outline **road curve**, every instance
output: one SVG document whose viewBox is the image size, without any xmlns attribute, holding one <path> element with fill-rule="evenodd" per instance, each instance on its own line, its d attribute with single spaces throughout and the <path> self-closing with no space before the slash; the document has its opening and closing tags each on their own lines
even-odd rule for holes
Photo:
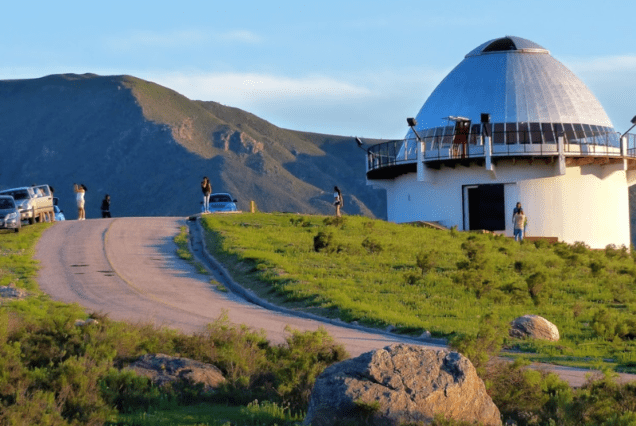
<svg viewBox="0 0 636 426">
<path fill-rule="evenodd" d="M 76 302 L 91 311 L 107 313 L 111 319 L 133 322 L 151 322 L 158 326 L 167 326 L 187 332 L 203 331 L 205 326 L 226 312 L 231 322 L 246 325 L 255 329 L 263 329 L 272 343 L 284 343 L 286 326 L 301 330 L 314 330 L 322 326 L 354 356 L 398 341 L 413 341 L 380 334 L 375 334 L 270 311 L 247 302 L 234 294 L 218 291 L 210 282 L 210 276 L 198 273 L 194 267 L 176 256 L 176 246 L 173 239 L 185 222 L 183 218 L 154 217 L 150 218 L 123 218 L 60 222 L 45 231 L 36 248 L 36 259 L 42 262 L 38 280 L 41 289 L 55 300 L 71 303 Z"/>
<path fill-rule="evenodd" d="M 59 222 L 45 231 L 36 248 L 36 258 L 41 264 L 38 280 L 40 288 L 55 300 L 83 305 L 89 311 L 107 313 L 111 319 L 133 322 L 148 323 L 175 328 L 188 333 L 204 330 L 205 326 L 226 312 L 231 322 L 265 330 L 270 341 L 276 344 L 284 342 L 287 326 L 300 330 L 315 330 L 322 325 L 353 356 L 397 342 L 405 342 L 434 347 L 418 341 L 386 334 L 372 333 L 272 311 L 247 302 L 237 295 L 218 291 L 210 281 L 210 276 L 198 273 L 194 267 L 176 256 L 176 246 L 173 239 L 185 222 L 184 218 L 164 217 L 125 218 Z M 538 369 L 546 369 L 557 374 L 572 386 L 581 386 L 592 371 L 548 365 L 534 365 Z M 636 375 L 621 374 L 619 379 L 624 382 L 636 380 Z"/>
</svg>

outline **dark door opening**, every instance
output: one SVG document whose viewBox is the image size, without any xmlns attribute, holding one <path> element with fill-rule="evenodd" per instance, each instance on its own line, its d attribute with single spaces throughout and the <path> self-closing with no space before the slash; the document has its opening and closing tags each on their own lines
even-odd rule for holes
<svg viewBox="0 0 636 426">
<path fill-rule="evenodd" d="M 492 185 L 480 185 L 468 188 L 467 194 L 468 198 L 468 208 L 469 230 L 478 230 L 483 229 L 493 231 L 500 231 L 505 230 L 504 184 L 494 184 Z"/>
</svg>

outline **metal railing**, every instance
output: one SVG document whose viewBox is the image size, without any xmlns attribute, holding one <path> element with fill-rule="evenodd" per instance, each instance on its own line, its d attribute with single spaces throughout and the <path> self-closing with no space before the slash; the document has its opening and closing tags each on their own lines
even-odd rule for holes
<svg viewBox="0 0 636 426">
<path fill-rule="evenodd" d="M 570 134 L 562 133 L 564 140 L 564 153 L 569 156 L 623 156 L 636 157 L 636 135 L 632 134 L 625 135 L 627 142 L 627 152 L 622 154 L 620 144 L 620 135 L 615 132 L 609 132 L 600 134 L 583 134 L 578 137 L 575 133 Z M 467 143 L 455 143 L 458 139 L 457 135 L 445 133 L 421 137 L 424 144 L 423 162 L 446 160 L 457 160 L 475 158 L 482 158 L 486 156 L 484 138 L 480 135 L 470 134 L 462 137 Z M 495 157 L 518 156 L 551 156 L 558 155 L 557 137 L 546 139 L 546 135 L 538 138 L 542 143 L 533 143 L 531 132 L 496 132 L 491 134 L 491 155 Z M 416 138 L 408 138 L 401 140 L 394 140 L 372 146 L 367 151 L 368 171 L 385 167 L 411 163 L 415 163 L 417 159 L 418 142 Z"/>
</svg>

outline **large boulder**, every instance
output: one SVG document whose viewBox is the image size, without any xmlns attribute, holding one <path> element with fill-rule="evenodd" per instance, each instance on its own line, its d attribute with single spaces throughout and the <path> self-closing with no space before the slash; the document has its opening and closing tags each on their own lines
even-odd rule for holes
<svg viewBox="0 0 636 426">
<path fill-rule="evenodd" d="M 145 354 L 136 361 L 127 367 L 138 374 L 145 376 L 151 379 L 153 383 L 160 386 L 177 381 L 184 381 L 193 384 L 203 384 L 205 390 L 210 391 L 217 387 L 225 381 L 221 371 L 215 366 L 186 358 L 174 357 L 162 354 Z"/>
<path fill-rule="evenodd" d="M 328 367 L 317 379 L 311 395 L 309 408 L 304 424 L 315 426 L 362 423 L 376 425 L 396 425 L 419 422 L 429 425 L 438 413 L 447 418 L 472 422 L 477 421 L 485 425 L 501 425 L 499 409 L 493 403 L 470 361 L 459 353 L 402 344 L 395 344 Z"/>
<path fill-rule="evenodd" d="M 509 336 L 517 338 L 529 338 L 552 341 L 558 341 L 560 337 L 558 327 L 541 316 L 535 315 L 524 315 L 524 316 L 517 318 L 511 322 L 511 327 L 509 331 Z"/>
</svg>

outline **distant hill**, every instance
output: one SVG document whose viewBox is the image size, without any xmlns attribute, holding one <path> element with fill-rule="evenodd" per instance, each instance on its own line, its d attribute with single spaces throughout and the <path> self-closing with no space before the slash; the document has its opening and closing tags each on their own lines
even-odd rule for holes
<svg viewBox="0 0 636 426">
<path fill-rule="evenodd" d="M 248 210 L 250 200 L 254 200 L 260 210 L 332 214 L 332 186 L 339 185 L 345 196 L 345 213 L 386 218 L 386 201 L 384 192 L 366 185 L 364 155 L 352 138 L 299 132 L 279 128 L 247 112 L 212 102 L 193 101 L 168 88 L 130 76 L 107 76 L 66 74 L 49 76 L 37 79 L 0 81 L 0 183 L 0 189 L 38 183 L 52 184 L 68 218 L 76 218 L 72 186 L 75 182 L 87 185 L 87 217 L 100 217 L 99 205 L 105 193 L 111 194 L 113 216 L 189 215 L 200 208 L 201 195 L 199 183 L 204 175 L 210 177 L 214 191 L 232 193 L 239 201 L 239 209 Z"/>
</svg>

